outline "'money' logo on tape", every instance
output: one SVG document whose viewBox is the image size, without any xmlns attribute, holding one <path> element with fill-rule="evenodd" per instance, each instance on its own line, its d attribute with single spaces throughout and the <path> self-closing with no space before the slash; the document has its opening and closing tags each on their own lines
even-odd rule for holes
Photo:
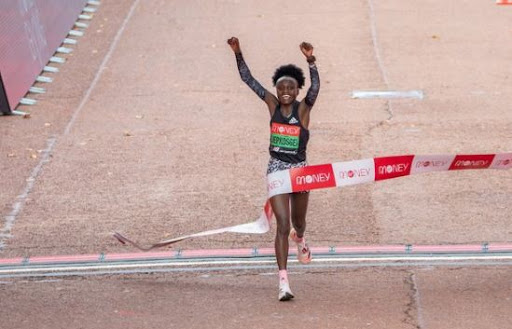
<svg viewBox="0 0 512 329">
<path fill-rule="evenodd" d="M 290 169 L 290 173 L 292 182 L 292 189 L 294 192 L 322 188 L 332 187 L 336 186 L 333 170 L 331 164 L 326 165 L 308 166 L 307 167 Z"/>
<path fill-rule="evenodd" d="M 507 169 L 512 168 L 512 153 L 505 153 L 503 154 L 499 154 L 495 155 L 494 159 L 490 167 L 488 168 L 499 169 Z"/>
<path fill-rule="evenodd" d="M 419 161 L 416 163 L 416 167 L 418 168 L 427 167 L 443 167 L 447 165 L 448 165 L 448 161 L 438 160 L 427 160 L 425 161 Z"/>
<path fill-rule="evenodd" d="M 284 179 L 279 178 L 268 182 L 268 189 L 271 191 L 275 189 L 277 189 L 281 188 L 284 184 Z"/>
<path fill-rule="evenodd" d="M 374 159 L 375 163 L 375 180 L 380 180 L 393 178 L 408 175 L 410 174 L 412 161 L 414 157 L 413 155 L 407 155 L 405 156 L 397 156 L 377 158 Z"/>
<path fill-rule="evenodd" d="M 448 170 L 448 169 L 453 161 L 455 155 L 419 155 L 414 157 L 410 174 L 423 173 L 428 172 Z"/>
<path fill-rule="evenodd" d="M 490 155 L 486 154 L 487 155 L 457 155 L 453 161 L 449 169 L 452 170 L 477 169 L 483 169 L 487 168 L 491 165 L 494 155 Z"/>
<path fill-rule="evenodd" d="M 339 178 L 344 179 L 363 178 L 371 175 L 371 169 L 373 168 L 354 168 L 356 169 L 343 170 L 339 172 Z"/>
<path fill-rule="evenodd" d="M 355 185 L 361 183 L 369 182 L 374 180 L 374 163 L 373 159 L 365 159 L 363 160 L 358 160 L 354 161 L 342 162 L 333 163 L 332 165 L 335 175 L 336 182 L 337 186 Z"/>
</svg>

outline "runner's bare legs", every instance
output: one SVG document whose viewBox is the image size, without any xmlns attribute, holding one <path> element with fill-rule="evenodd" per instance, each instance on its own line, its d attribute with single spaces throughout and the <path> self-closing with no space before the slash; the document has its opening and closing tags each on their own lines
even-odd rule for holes
<svg viewBox="0 0 512 329">
<path fill-rule="evenodd" d="M 287 262 L 289 246 L 288 238 L 290 231 L 290 209 L 289 205 L 290 199 L 290 194 L 283 194 L 272 197 L 270 200 L 273 211 L 276 218 L 277 226 L 275 241 L 275 250 L 277 262 L 279 270 L 285 270 L 287 267 Z"/>
<path fill-rule="evenodd" d="M 302 238 L 304 234 L 306 227 L 306 216 L 308 205 L 309 196 L 309 192 L 305 193 L 295 193 L 291 194 L 291 219 L 293 227 L 297 233 L 297 237 Z"/>
<path fill-rule="evenodd" d="M 287 268 L 287 261 L 289 250 L 289 242 L 288 238 L 290 233 L 290 222 L 292 223 L 298 237 L 303 238 L 306 226 L 306 216 L 309 197 L 309 193 L 293 193 L 274 196 L 270 200 L 276 218 L 277 226 L 275 244 L 275 251 L 279 270 L 283 270 Z M 290 218 L 290 207 L 291 209 L 291 221 Z"/>
</svg>

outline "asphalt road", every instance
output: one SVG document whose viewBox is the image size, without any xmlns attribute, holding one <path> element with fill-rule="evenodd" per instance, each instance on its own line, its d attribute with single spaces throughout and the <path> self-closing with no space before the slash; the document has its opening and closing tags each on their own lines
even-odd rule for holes
<svg viewBox="0 0 512 329">
<path fill-rule="evenodd" d="M 511 6 L 497 6 L 491 1 L 458 0 L 402 1 L 323 1 L 314 5 L 307 1 L 212 1 L 104 0 L 93 20 L 44 95 L 36 96 L 38 105 L 19 109 L 32 112 L 30 118 L 0 117 L 0 214 L 0 258 L 134 252 L 110 237 L 117 230 L 147 242 L 255 220 L 265 200 L 265 171 L 268 158 L 268 113 L 264 104 L 241 82 L 226 38 L 239 36 L 246 61 L 255 77 L 271 90 L 271 77 L 276 66 L 292 62 L 307 68 L 298 46 L 303 40 L 313 43 L 323 87 L 312 114 L 308 161 L 313 164 L 404 154 L 498 153 L 512 151 L 512 92 L 510 58 L 512 51 Z M 0 317 L 3 328 L 275 328 L 510 328 L 508 315 L 512 302 L 510 266 L 434 266 L 364 266 L 328 269 L 308 267 L 291 270 L 290 282 L 296 298 L 290 303 L 277 303 L 277 269 L 272 269 L 35 278 L 8 278 L 0 280 Z M 507 242 L 511 235 L 512 172 L 491 170 L 425 174 L 347 188 L 315 191 L 311 193 L 307 234 L 311 245 L 448 244 L 460 243 Z M 274 231 L 264 235 L 225 234 L 182 242 L 178 248 L 197 249 L 271 247 Z M 353 90 L 422 90 L 424 99 L 351 99 Z"/>
</svg>

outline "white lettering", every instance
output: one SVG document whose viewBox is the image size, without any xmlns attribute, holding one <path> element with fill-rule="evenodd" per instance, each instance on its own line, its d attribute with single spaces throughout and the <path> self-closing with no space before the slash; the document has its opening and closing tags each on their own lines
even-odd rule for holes
<svg viewBox="0 0 512 329">
<path fill-rule="evenodd" d="M 484 160 L 460 160 L 455 163 L 455 167 L 482 167 L 486 166 L 489 162 L 490 161 Z"/>
<path fill-rule="evenodd" d="M 286 126 L 282 125 L 278 126 L 277 125 L 273 125 L 272 128 L 272 132 L 275 133 L 283 134 L 284 133 L 287 135 L 298 135 L 299 133 L 300 128 L 292 126 Z"/>
<path fill-rule="evenodd" d="M 385 174 L 398 173 L 402 173 L 406 171 L 409 166 L 409 164 L 407 163 L 400 163 L 402 164 L 397 164 L 382 166 L 381 165 L 378 169 L 379 174 L 383 175 Z"/>
<path fill-rule="evenodd" d="M 320 174 L 315 174 L 303 176 L 298 176 L 296 177 L 296 181 L 297 185 L 311 184 L 314 183 L 321 183 L 328 182 L 330 179 L 330 173 L 318 173 Z"/>
</svg>

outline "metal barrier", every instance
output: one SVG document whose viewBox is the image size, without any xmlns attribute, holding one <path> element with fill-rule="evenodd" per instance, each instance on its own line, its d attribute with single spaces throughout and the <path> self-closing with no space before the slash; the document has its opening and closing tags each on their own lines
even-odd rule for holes
<svg viewBox="0 0 512 329">
<path fill-rule="evenodd" d="M 244 249 L 207 249 L 191 250 L 181 249 L 166 251 L 129 253 L 41 256 L 0 259 L 0 278 L 58 277 L 147 273 L 174 272 L 263 271 L 275 271 L 277 267 L 273 248 L 248 248 Z M 512 244 L 506 243 L 468 244 L 421 245 L 411 244 L 379 245 L 347 245 L 311 247 L 314 256 L 311 264 L 301 266 L 296 259 L 296 248 L 290 248 L 289 268 L 296 271 L 313 269 L 322 270 L 341 268 L 376 267 L 471 266 L 512 266 Z"/>
<path fill-rule="evenodd" d="M 11 114 L 29 90 L 68 34 L 73 27 L 88 0 L 1 0 L 0 5 L 0 112 L 4 114 Z"/>
</svg>

